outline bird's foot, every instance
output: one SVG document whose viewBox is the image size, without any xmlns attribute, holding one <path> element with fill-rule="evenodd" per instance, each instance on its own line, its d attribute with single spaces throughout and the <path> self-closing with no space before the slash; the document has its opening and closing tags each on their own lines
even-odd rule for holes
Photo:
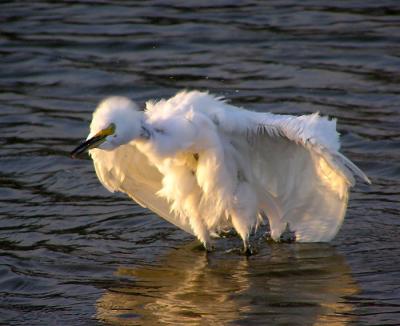
<svg viewBox="0 0 400 326">
<path fill-rule="evenodd" d="M 252 245 L 249 244 L 245 244 L 243 250 L 243 254 L 248 257 L 253 255 L 257 253 L 257 249 Z"/>
<path fill-rule="evenodd" d="M 203 248 L 204 248 L 206 252 L 211 252 L 215 250 L 215 248 L 210 242 L 206 242 L 204 243 L 203 244 Z"/>
</svg>

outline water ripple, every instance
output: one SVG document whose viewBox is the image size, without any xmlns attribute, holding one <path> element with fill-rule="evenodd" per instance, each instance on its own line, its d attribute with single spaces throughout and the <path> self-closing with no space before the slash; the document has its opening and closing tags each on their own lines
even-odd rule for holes
<svg viewBox="0 0 400 326">
<path fill-rule="evenodd" d="M 397 325 L 400 315 L 399 257 L 400 169 L 399 165 L 400 119 L 400 46 L 399 7 L 396 1 L 348 1 L 328 4 L 317 1 L 201 1 L 92 1 L 66 1 L 1 2 L 0 10 L 0 211 L 0 323 L 16 325 L 50 324 L 95 325 L 99 323 L 134 325 L 162 323 L 263 324 L 267 320 L 274 324 L 311 325 L 330 324 Z M 337 119 L 343 142 L 343 151 L 372 178 L 372 186 L 359 185 L 353 190 L 345 224 L 332 245 L 276 245 L 260 240 L 258 254 L 247 260 L 233 249 L 241 244 L 232 238 L 221 239 L 221 248 L 207 256 L 196 248 L 190 237 L 119 194 L 110 194 L 99 184 L 89 160 L 71 161 L 67 154 L 87 133 L 92 110 L 102 97 L 114 94 L 132 97 L 142 106 L 147 99 L 169 97 L 181 88 L 208 90 L 227 97 L 233 104 L 262 112 L 301 114 L 318 111 Z"/>
</svg>

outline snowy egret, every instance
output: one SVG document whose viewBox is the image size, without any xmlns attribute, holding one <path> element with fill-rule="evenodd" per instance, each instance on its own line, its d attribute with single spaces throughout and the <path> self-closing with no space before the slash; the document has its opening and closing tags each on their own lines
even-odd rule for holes
<svg viewBox="0 0 400 326">
<path fill-rule="evenodd" d="M 319 242 L 330 241 L 337 233 L 343 221 L 348 201 L 348 190 L 355 182 L 354 175 L 361 177 L 365 182 L 370 183 L 368 177 L 348 159 L 339 152 L 339 136 L 336 130 L 336 121 L 315 114 L 298 116 L 280 115 L 248 111 L 229 104 L 222 98 L 198 91 L 184 91 L 167 100 L 146 102 L 146 111 L 141 111 L 133 101 L 124 97 L 109 97 L 102 101 L 94 112 L 87 139 L 70 154 L 75 158 L 87 150 L 92 158 L 97 175 L 102 184 L 111 192 L 119 191 L 127 194 L 140 205 L 148 208 L 175 225 L 195 236 L 209 249 L 212 237 L 229 228 L 235 229 L 242 239 L 246 250 L 248 246 L 250 233 L 268 218 L 272 238 L 278 241 L 288 226 L 298 242 Z"/>
</svg>

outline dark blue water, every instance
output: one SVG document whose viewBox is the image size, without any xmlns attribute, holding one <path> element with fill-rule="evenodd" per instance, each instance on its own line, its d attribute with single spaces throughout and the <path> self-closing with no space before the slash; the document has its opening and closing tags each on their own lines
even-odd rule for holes
<svg viewBox="0 0 400 326">
<path fill-rule="evenodd" d="M 179 325 L 400 325 L 400 79 L 400 3 L 395 1 L 70 1 L 1 1 L 0 9 L 0 324 L 11 325 Z M 194 239 L 121 195 L 108 193 L 99 183 L 89 160 L 70 160 L 68 153 L 87 134 L 91 113 L 100 99 L 109 95 L 126 95 L 142 104 L 149 98 L 169 97 L 182 88 L 208 90 L 231 99 L 233 104 L 254 110 L 298 114 L 318 111 L 337 118 L 343 144 L 343 152 L 364 170 L 374 183 L 370 186 L 359 184 L 353 190 L 346 220 L 336 239 L 331 244 L 272 244 L 262 239 L 258 240 L 259 253 L 247 259 L 235 251 L 225 251 L 241 243 L 234 238 L 222 239 L 217 250 L 209 255 L 198 249 Z"/>
</svg>

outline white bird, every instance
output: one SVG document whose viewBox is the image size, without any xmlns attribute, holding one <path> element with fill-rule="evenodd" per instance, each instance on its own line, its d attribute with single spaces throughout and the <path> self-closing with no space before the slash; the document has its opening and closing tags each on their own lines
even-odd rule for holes
<svg viewBox="0 0 400 326">
<path fill-rule="evenodd" d="M 243 240 L 245 250 L 248 249 L 250 233 L 267 217 L 269 221 L 271 237 L 277 242 L 288 226 L 298 242 L 329 242 L 337 233 L 343 221 L 347 205 L 349 187 L 354 185 L 354 175 L 361 177 L 365 182 L 370 183 L 368 177 L 348 159 L 340 153 L 339 135 L 336 130 L 336 121 L 315 114 L 298 116 L 280 115 L 248 111 L 229 104 L 222 98 L 198 91 L 184 91 L 167 100 L 147 101 L 145 111 L 140 111 L 137 105 L 126 97 L 109 97 L 102 101 L 94 112 L 87 140 L 70 153 L 74 158 L 89 149 L 97 175 L 102 184 L 111 192 L 119 191 L 125 193 L 142 206 L 148 208 L 178 227 L 196 236 L 207 249 L 211 249 L 211 238 L 230 228 L 234 228 Z"/>
</svg>

